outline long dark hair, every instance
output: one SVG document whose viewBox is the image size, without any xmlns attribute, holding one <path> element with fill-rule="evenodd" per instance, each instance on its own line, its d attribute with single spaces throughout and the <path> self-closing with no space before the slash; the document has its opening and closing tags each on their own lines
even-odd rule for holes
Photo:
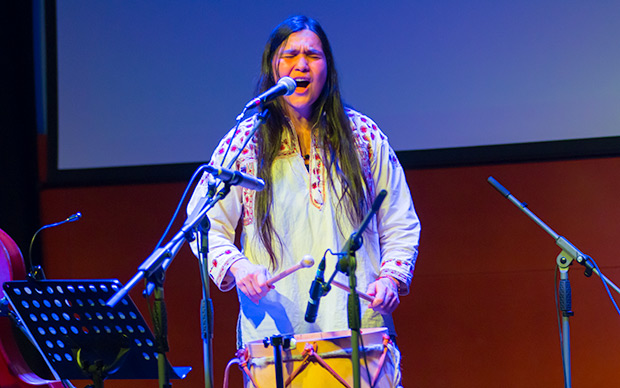
<svg viewBox="0 0 620 388">
<path fill-rule="evenodd" d="M 314 105 L 311 121 L 314 125 L 313 130 L 317 130 L 325 161 L 329 184 L 333 188 L 332 168 L 336 172 L 342 187 L 342 193 L 337 206 L 344 206 L 345 213 L 353 224 L 359 224 L 369 206 L 368 186 L 364 179 L 355 141 L 340 93 L 338 78 L 330 45 L 325 33 L 317 21 L 302 15 L 296 15 L 285 20 L 272 31 L 263 53 L 260 77 L 257 86 L 257 93 L 261 93 L 274 85 L 276 81 L 273 66 L 274 56 L 292 33 L 309 29 L 319 37 L 325 57 L 327 69 L 327 79 L 322 91 Z M 283 130 L 293 131 L 287 120 L 283 101 L 279 98 L 269 106 L 270 115 L 257 134 L 256 138 L 258 147 L 258 176 L 264 179 L 266 183 L 264 190 L 256 193 L 255 218 L 261 241 L 269 254 L 272 269 L 278 268 L 278 262 L 273 245 L 275 239 L 282 247 L 282 242 L 275 231 L 270 214 L 273 197 L 272 183 L 273 179 L 271 171 L 273 163 L 279 153 Z"/>
</svg>

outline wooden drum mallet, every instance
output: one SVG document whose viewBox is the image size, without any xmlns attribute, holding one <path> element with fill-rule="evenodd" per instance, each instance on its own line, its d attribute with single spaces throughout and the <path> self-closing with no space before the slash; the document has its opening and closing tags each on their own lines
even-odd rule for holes
<svg viewBox="0 0 620 388">
<path fill-rule="evenodd" d="M 265 284 L 270 287 L 278 281 L 302 268 L 308 268 L 314 266 L 314 259 L 309 255 L 305 255 L 299 263 L 294 265 L 282 272 L 269 279 Z"/>
</svg>

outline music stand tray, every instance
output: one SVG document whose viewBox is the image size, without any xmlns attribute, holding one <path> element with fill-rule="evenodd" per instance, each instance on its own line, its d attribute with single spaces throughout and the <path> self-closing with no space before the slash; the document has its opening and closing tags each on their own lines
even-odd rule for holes
<svg viewBox="0 0 620 388">
<path fill-rule="evenodd" d="M 121 283 L 114 279 L 97 279 L 95 280 L 36 280 L 10 281 L 3 284 L 4 293 L 16 315 L 21 328 L 41 354 L 57 379 L 64 380 L 96 379 L 95 373 L 100 373 L 100 379 L 158 379 L 158 366 L 155 339 L 144 319 L 130 297 L 126 296 L 113 309 L 104 303 L 122 287 Z M 176 379 L 183 379 L 192 367 L 173 367 L 168 363 L 169 377 Z"/>
</svg>

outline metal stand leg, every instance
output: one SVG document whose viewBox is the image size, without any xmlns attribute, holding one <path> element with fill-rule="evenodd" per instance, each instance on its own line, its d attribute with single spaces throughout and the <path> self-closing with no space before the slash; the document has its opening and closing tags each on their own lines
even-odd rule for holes
<svg viewBox="0 0 620 388">
<path fill-rule="evenodd" d="M 167 335 L 168 330 L 167 323 L 167 314 L 164 299 L 164 291 L 162 286 L 156 285 L 154 293 L 154 318 L 157 322 L 155 332 L 158 348 L 157 352 L 159 383 L 159 388 L 170 388 L 171 386 L 167 366 L 167 362 L 166 353 L 169 349 Z"/>
<path fill-rule="evenodd" d="M 283 369 L 282 349 L 285 348 L 287 349 L 291 347 L 291 336 L 275 335 L 269 338 L 265 338 L 263 341 L 265 347 L 273 346 L 274 352 L 274 365 L 276 381 L 276 388 L 284 388 Z"/>
<path fill-rule="evenodd" d="M 559 302 L 561 314 L 562 332 L 562 353 L 564 376 L 565 384 L 565 388 L 571 388 L 571 368 L 570 335 L 569 318 L 574 314 L 572 310 L 572 302 L 570 282 L 568 278 L 568 267 L 572 260 L 568 260 L 562 253 L 558 257 L 557 261 L 560 273 L 560 280 L 558 293 L 559 295 Z"/>
</svg>

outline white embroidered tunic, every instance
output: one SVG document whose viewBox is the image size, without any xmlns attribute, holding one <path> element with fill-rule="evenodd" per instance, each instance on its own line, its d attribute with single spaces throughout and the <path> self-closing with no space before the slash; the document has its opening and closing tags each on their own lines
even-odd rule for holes
<svg viewBox="0 0 620 388">
<path fill-rule="evenodd" d="M 239 290 L 240 309 L 238 331 L 238 345 L 280 334 L 295 334 L 344 330 L 348 329 L 347 310 L 348 293 L 335 287 L 321 299 L 316 323 L 308 323 L 304 319 L 311 284 L 316 274 L 317 266 L 327 249 L 339 252 L 357 227 L 349 222 L 343 210 L 337 206 L 340 190 L 338 179 L 334 179 L 335 193 L 327 182 L 327 173 L 318 140 L 313 133 L 309 169 L 305 165 L 296 136 L 284 130 L 280 153 L 273 163 L 273 202 L 271 215 L 275 229 L 284 246 L 274 243 L 280 264 L 273 275 L 298 263 L 306 255 L 311 255 L 316 262 L 312 268 L 302 269 L 276 283 L 274 288 L 256 305 Z M 386 137 L 371 119 L 351 109 L 347 109 L 360 157 L 362 170 L 369 185 L 372 200 L 381 189 L 387 190 L 387 196 L 363 236 L 363 245 L 356 253 L 358 291 L 366 292 L 368 285 L 382 275 L 390 275 L 406 286 L 399 292 L 406 295 L 412 278 L 418 245 L 420 226 L 403 170 Z M 208 267 L 210 275 L 217 286 L 225 292 L 234 286 L 234 277 L 225 275 L 234 261 L 246 257 L 251 262 L 269 268 L 269 256 L 260 241 L 254 217 L 254 191 L 235 186 L 224 200 L 220 201 L 208 214 L 210 221 Z M 396 334 L 391 316 L 379 314 L 368 308 L 368 302 L 361 300 L 362 327 L 388 327 L 390 333 Z M 256 143 L 252 139 L 232 168 L 253 175 L 257 172 Z M 248 135 L 254 118 L 250 118 L 241 124 L 230 148 L 229 155 L 235 154 Z M 207 191 L 207 178 L 205 174 L 197 186 L 188 205 L 188 214 L 192 211 L 198 201 Z M 219 166 L 231 140 L 232 130 L 220 143 L 209 162 Z M 328 253 L 326 257 L 325 281 L 335 269 L 338 258 Z M 236 226 L 241 218 L 243 225 L 241 240 L 242 253 L 234 244 Z M 350 280 L 344 273 L 337 273 L 335 280 L 348 285 Z"/>
</svg>

